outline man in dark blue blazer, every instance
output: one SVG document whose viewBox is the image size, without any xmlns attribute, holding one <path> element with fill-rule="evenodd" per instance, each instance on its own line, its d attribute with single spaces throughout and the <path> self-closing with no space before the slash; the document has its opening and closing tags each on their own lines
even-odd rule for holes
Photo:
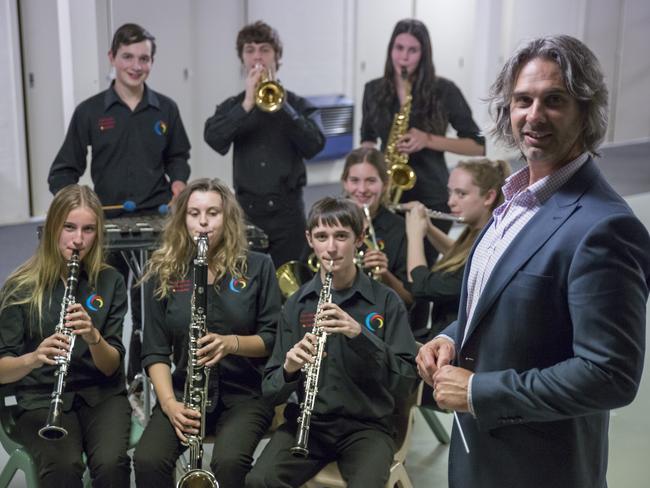
<svg viewBox="0 0 650 488">
<path fill-rule="evenodd" d="M 583 43 L 566 35 L 536 39 L 517 51 L 507 62 L 491 89 L 490 102 L 496 121 L 493 135 L 521 151 L 528 165 L 508 179 L 503 188 L 506 199 L 481 234 L 469 258 L 464 278 L 458 319 L 420 350 L 417 362 L 421 377 L 435 388 L 435 400 L 443 408 L 456 411 L 449 462 L 449 483 L 451 488 L 606 488 L 609 410 L 629 404 L 636 395 L 643 369 L 646 304 L 650 279 L 650 236 L 621 197 L 608 185 L 592 159 L 607 129 L 607 91 L 598 60 Z"/>
</svg>

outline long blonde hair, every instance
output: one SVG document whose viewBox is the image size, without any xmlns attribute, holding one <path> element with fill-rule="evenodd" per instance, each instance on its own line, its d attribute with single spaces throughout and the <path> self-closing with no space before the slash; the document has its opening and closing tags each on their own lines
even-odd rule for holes
<svg viewBox="0 0 650 488">
<path fill-rule="evenodd" d="M 214 288 L 227 273 L 236 278 L 243 278 L 246 272 L 246 254 L 248 249 L 242 210 L 228 186 L 219 179 L 202 178 L 190 182 L 177 198 L 173 206 L 171 216 L 166 223 L 163 231 L 161 247 L 153 253 L 147 264 L 145 273 L 140 281 L 141 283 L 155 277 L 159 282 L 154 294 L 159 299 L 168 295 L 172 287 L 172 282 L 186 277 L 189 271 L 191 260 L 195 253 L 195 245 L 192 237 L 187 229 L 186 218 L 188 203 L 191 194 L 197 191 L 204 192 L 214 192 L 221 196 L 223 217 L 223 233 L 220 242 L 208 252 L 208 266 L 215 276 Z"/>
<path fill-rule="evenodd" d="M 59 249 L 59 240 L 65 221 L 72 210 L 79 208 L 87 208 L 96 215 L 96 235 L 95 240 L 83 259 L 83 266 L 89 278 L 90 286 L 94 288 L 100 271 L 108 266 L 103 261 L 103 237 L 104 219 L 100 201 L 95 193 L 88 186 L 75 184 L 64 187 L 56 194 L 48 210 L 37 252 L 10 275 L 2 288 L 0 302 L 0 312 L 9 306 L 28 304 L 30 316 L 39 324 L 39 331 L 42 335 L 43 302 L 45 295 L 52 291 L 61 277 L 66 275 L 66 262 Z M 30 333 L 34 333 L 31 327 L 33 321 L 30 319 Z"/>
<path fill-rule="evenodd" d="M 504 199 L 501 189 L 506 179 L 512 172 L 508 161 L 500 160 L 495 161 L 485 158 L 461 161 L 455 166 L 471 174 L 473 184 L 479 187 L 479 193 L 482 197 L 490 190 L 495 190 L 497 195 L 490 208 L 490 212 L 503 203 Z M 475 241 L 482 229 L 467 226 L 446 254 L 432 267 L 432 271 L 453 272 L 464 266 Z"/>
</svg>

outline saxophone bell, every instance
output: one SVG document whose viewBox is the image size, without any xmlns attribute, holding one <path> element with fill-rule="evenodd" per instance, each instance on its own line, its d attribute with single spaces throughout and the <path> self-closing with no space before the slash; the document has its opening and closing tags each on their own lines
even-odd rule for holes
<svg viewBox="0 0 650 488">
<path fill-rule="evenodd" d="M 296 260 L 291 260 L 281 265 L 276 271 L 276 277 L 282 294 L 285 299 L 289 297 L 294 293 L 305 283 L 312 278 L 314 273 L 308 265 Z"/>
<path fill-rule="evenodd" d="M 364 239 L 364 241 L 368 247 L 373 250 L 381 250 L 376 238 L 375 230 L 373 225 L 369 207 L 367 204 L 363 204 L 363 211 L 366 218 L 368 224 L 367 231 L 369 235 L 370 239 L 370 246 L 367 242 L 368 239 Z M 379 274 L 379 268 L 377 265 L 371 272 L 373 279 L 378 280 L 382 277 Z M 359 264 L 363 265 L 363 257 L 361 257 L 361 263 Z"/>
</svg>

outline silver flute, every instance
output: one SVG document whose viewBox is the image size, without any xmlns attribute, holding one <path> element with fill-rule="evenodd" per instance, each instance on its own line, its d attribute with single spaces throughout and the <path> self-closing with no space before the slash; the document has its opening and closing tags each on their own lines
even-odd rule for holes
<svg viewBox="0 0 650 488">
<path fill-rule="evenodd" d="M 199 411 L 201 415 L 199 434 L 186 434 L 187 442 L 189 449 L 189 461 L 187 470 L 177 483 L 177 488 L 191 488 L 195 487 L 218 488 L 218 483 L 213 474 L 209 471 L 202 469 L 203 447 L 203 439 L 205 435 L 206 408 L 208 404 L 208 392 L 210 368 L 198 364 L 199 359 L 198 352 L 199 346 L 197 341 L 207 333 L 206 319 L 207 309 L 208 265 L 208 234 L 200 234 L 197 239 L 197 254 L 194 260 L 193 273 L 193 291 L 191 299 L 191 321 L 189 327 L 189 341 L 188 362 L 183 400 L 185 407 Z"/>
<path fill-rule="evenodd" d="M 56 382 L 51 397 L 50 406 L 46 423 L 38 432 L 40 437 L 47 440 L 58 440 L 67 436 L 68 432 L 61 424 L 63 401 L 61 397 L 65 388 L 65 380 L 70 365 L 72 353 L 76 337 L 71 329 L 65 326 L 65 319 L 68 307 L 76 302 L 76 294 L 80 266 L 79 257 L 79 250 L 75 249 L 72 253 L 71 257 L 67 264 L 67 275 L 66 284 L 61 306 L 59 321 L 54 332 L 62 334 L 68 338 L 68 352 L 53 357 L 57 364 L 55 374 Z"/>
<path fill-rule="evenodd" d="M 464 217 L 458 216 L 426 208 L 426 213 L 429 219 L 450 221 L 460 223 L 464 223 Z M 389 207 L 389 210 L 399 213 L 406 213 L 409 209 L 401 204 L 397 204 Z"/>
<path fill-rule="evenodd" d="M 296 445 L 289 450 L 294 456 L 307 458 L 309 451 L 307 447 L 309 433 L 311 416 L 314 408 L 318 390 L 318 385 L 321 365 L 324 354 L 327 337 L 327 333 L 320 324 L 322 320 L 321 317 L 324 305 L 332 302 L 332 295 L 331 291 L 333 275 L 331 270 L 333 262 L 330 261 L 329 271 L 327 272 L 321 289 L 317 306 L 314 324 L 312 331 L 317 340 L 316 351 L 313 362 L 307 363 L 303 366 L 304 380 L 304 398 L 301 404 L 301 415 L 299 419 L 299 426 L 296 435 Z"/>
</svg>

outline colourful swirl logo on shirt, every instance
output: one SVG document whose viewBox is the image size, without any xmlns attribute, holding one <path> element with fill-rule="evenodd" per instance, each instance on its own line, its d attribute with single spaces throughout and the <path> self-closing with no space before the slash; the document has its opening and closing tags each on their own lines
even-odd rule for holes
<svg viewBox="0 0 650 488">
<path fill-rule="evenodd" d="M 366 316 L 365 321 L 365 327 L 370 331 L 374 333 L 378 329 L 382 328 L 384 324 L 384 317 L 380 314 L 375 312 L 371 312 Z"/>
<path fill-rule="evenodd" d="M 161 136 L 166 134 L 168 129 L 167 125 L 164 121 L 160 120 L 156 122 L 154 126 L 154 130 L 157 134 Z"/>
<path fill-rule="evenodd" d="M 92 293 L 86 300 L 85 304 L 87 309 L 94 311 L 97 311 L 104 306 L 104 299 L 100 296 L 96 294 Z"/>
<path fill-rule="evenodd" d="M 245 287 L 246 289 L 247 283 L 242 279 L 232 278 L 229 284 L 229 286 L 230 290 L 236 293 L 240 293 Z"/>
</svg>

